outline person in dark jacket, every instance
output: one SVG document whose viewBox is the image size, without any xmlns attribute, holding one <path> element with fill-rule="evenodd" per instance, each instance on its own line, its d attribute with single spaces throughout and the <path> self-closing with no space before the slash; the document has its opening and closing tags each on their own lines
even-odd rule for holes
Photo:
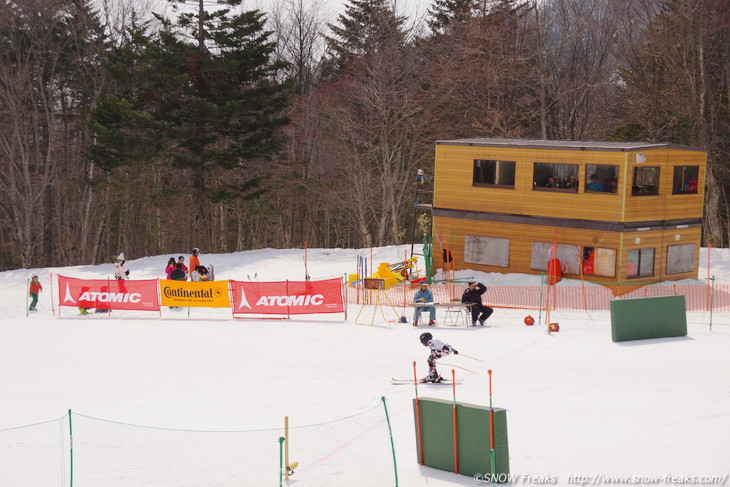
<svg viewBox="0 0 730 487">
<path fill-rule="evenodd" d="M 183 267 L 184 263 L 178 262 L 175 269 L 171 271 L 170 276 L 172 280 L 185 281 L 186 281 L 186 275 L 184 269 L 183 271 Z"/>
<path fill-rule="evenodd" d="M 492 308 L 482 304 L 482 296 L 486 291 L 486 286 L 477 282 L 470 282 L 467 289 L 464 292 L 462 296 L 462 303 L 472 304 L 470 308 L 472 317 L 472 326 L 476 326 L 477 320 L 482 327 L 485 321 L 493 312 Z"/>
</svg>

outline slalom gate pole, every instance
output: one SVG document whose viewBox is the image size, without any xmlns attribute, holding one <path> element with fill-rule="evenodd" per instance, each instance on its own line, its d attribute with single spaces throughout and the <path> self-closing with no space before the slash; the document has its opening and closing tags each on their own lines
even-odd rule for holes
<svg viewBox="0 0 730 487">
<path fill-rule="evenodd" d="M 419 460 L 420 465 L 424 465 L 423 457 L 424 457 L 423 451 L 422 430 L 420 412 L 420 407 L 418 393 L 418 382 L 416 370 L 416 363 L 417 362 L 413 361 L 414 381 L 415 395 L 416 411 L 417 433 L 418 438 Z"/>
<path fill-rule="evenodd" d="M 453 406 L 453 443 L 454 451 L 454 473 L 459 474 L 458 446 L 457 412 L 456 397 L 456 386 L 455 371 L 456 370 L 452 369 L 452 384 Z"/>
<path fill-rule="evenodd" d="M 279 480 L 279 487 L 282 487 L 283 469 L 283 444 L 285 440 L 285 438 L 280 436 L 278 440 L 279 444 L 280 463 Z"/>
<path fill-rule="evenodd" d="M 496 466 L 495 449 L 494 426 L 494 421 L 492 399 L 492 369 L 488 370 L 489 378 L 489 389 L 490 411 L 489 417 L 490 423 L 490 457 L 492 478 L 492 482 L 496 484 Z"/>
<path fill-rule="evenodd" d="M 285 464 L 284 472 L 284 476 L 285 480 L 289 481 L 289 446 L 288 448 L 289 442 L 289 420 L 288 416 L 285 416 L 284 435 L 285 442 L 284 453 L 284 466 Z"/>
<path fill-rule="evenodd" d="M 398 476 L 397 469 L 396 456 L 393 438 L 392 433 L 392 429 L 389 416 L 386 399 L 384 395 L 381 397 L 386 417 L 386 421 L 388 426 L 388 430 L 390 439 L 393 459 L 393 463 L 395 479 L 395 487 L 398 487 Z"/>
<path fill-rule="evenodd" d="M 29 302 L 28 304 L 30 285 L 30 279 L 27 279 L 26 292 L 26 307 L 25 305 L 26 311 L 26 317 L 30 316 L 29 315 Z"/>
</svg>

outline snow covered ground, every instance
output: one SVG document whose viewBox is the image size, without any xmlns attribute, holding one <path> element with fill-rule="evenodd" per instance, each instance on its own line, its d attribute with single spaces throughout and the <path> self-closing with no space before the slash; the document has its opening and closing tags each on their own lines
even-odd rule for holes
<svg viewBox="0 0 730 487">
<path fill-rule="evenodd" d="M 285 320 L 232 320 L 228 311 L 200 309 L 157 313 L 78 316 L 74 308 L 64 308 L 61 319 L 52 316 L 49 271 L 78 278 L 106 278 L 113 274 L 112 264 L 51 269 L 19 270 L 0 272 L 0 430 L 60 418 L 69 409 L 98 418 L 165 428 L 200 430 L 243 430 L 279 427 L 287 414 L 293 425 L 307 425 L 350 416 L 372 408 L 385 395 L 391 412 L 400 486 L 477 486 L 475 479 L 417 465 L 411 402 L 413 387 L 390 385 L 390 377 L 412 378 L 412 362 L 417 360 L 420 374 L 425 376 L 427 351 L 417 340 L 423 329 L 376 319 L 374 327 L 341 322 L 341 315 Z M 483 363 L 456 355 L 440 360 L 455 367 L 464 384 L 457 388 L 457 401 L 489 405 L 487 369 L 493 369 L 494 405 L 508 409 L 510 465 L 519 485 L 546 481 L 554 485 L 576 484 L 577 476 L 614 475 L 660 476 L 655 485 L 678 483 L 667 476 L 720 476 L 730 486 L 730 313 L 712 313 L 695 312 L 688 313 L 688 337 L 612 343 L 609 312 L 552 312 L 551 321 L 560 323 L 560 332 L 547 335 L 544 326 L 525 327 L 523 317 L 535 311 L 497 309 L 485 328 L 435 327 L 429 331 L 465 354 L 483 359 Z M 301 280 L 304 276 L 303 251 L 266 249 L 222 255 L 201 255 L 201 263 L 215 265 L 217 279 Z M 307 270 L 314 280 L 355 273 L 356 255 L 370 257 L 369 250 L 309 249 Z M 133 279 L 163 277 L 165 262 L 174 254 L 129 260 Z M 39 273 L 44 289 L 36 313 L 26 317 L 26 284 L 33 272 Z M 712 249 L 711 272 L 721 282 L 730 282 L 730 249 Z M 489 285 L 497 280 L 535 283 L 535 276 L 503 275 L 461 271 Z M 374 249 L 374 263 L 400 261 L 407 246 Z M 451 387 L 421 386 L 420 396 L 451 399 Z M 707 275 L 707 251 L 702 249 L 700 277 Z M 350 321 L 360 310 L 360 306 L 349 305 Z M 452 367 L 441 364 L 440 371 L 449 376 Z M 594 484 L 609 483 L 607 478 L 597 477 Z"/>
</svg>

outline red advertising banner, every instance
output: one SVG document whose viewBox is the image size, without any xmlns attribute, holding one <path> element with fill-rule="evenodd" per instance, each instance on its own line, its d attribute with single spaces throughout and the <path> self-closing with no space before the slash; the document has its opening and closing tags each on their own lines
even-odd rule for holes
<svg viewBox="0 0 730 487">
<path fill-rule="evenodd" d="M 157 279 L 145 280 L 95 280 L 71 278 L 58 275 L 59 287 L 59 302 L 60 306 L 103 309 L 156 311 L 160 310 Z"/>
<path fill-rule="evenodd" d="M 331 280 L 311 281 L 250 282 L 231 281 L 231 287 L 233 295 L 233 314 L 280 314 L 284 315 L 299 314 L 333 313 L 344 312 L 344 305 L 342 295 L 342 286 L 340 278 Z"/>
</svg>

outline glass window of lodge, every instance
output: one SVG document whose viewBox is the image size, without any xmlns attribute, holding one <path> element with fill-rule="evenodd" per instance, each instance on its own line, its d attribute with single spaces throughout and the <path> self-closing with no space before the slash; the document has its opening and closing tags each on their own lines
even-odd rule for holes
<svg viewBox="0 0 730 487">
<path fill-rule="evenodd" d="M 542 190 L 561 190 L 564 192 L 577 192 L 578 186 L 577 182 L 578 178 L 578 164 L 565 164 L 534 162 L 533 189 Z"/>
<path fill-rule="evenodd" d="M 617 193 L 618 187 L 618 181 L 617 176 L 618 170 L 618 166 L 612 165 L 602 165 L 586 164 L 585 183 L 585 192 Z"/>
<path fill-rule="evenodd" d="M 698 191 L 697 185 L 698 187 L 699 166 L 674 166 L 673 181 L 673 194 L 696 194 Z"/>
<path fill-rule="evenodd" d="M 627 278 L 650 277 L 654 275 L 654 248 L 647 248 L 645 249 L 636 249 L 628 251 L 627 271 Z"/>
<path fill-rule="evenodd" d="M 609 277 L 615 277 L 616 251 L 612 249 L 588 247 L 583 247 L 582 269 L 584 275 L 591 275 Z"/>
<path fill-rule="evenodd" d="M 514 187 L 515 183 L 515 171 L 516 161 L 474 160 L 473 181 L 473 185 L 482 185 L 497 186 Z"/>
<path fill-rule="evenodd" d="M 659 195 L 659 167 L 635 167 L 634 171 L 634 175 L 632 183 L 632 196 L 651 195 Z"/>
</svg>

